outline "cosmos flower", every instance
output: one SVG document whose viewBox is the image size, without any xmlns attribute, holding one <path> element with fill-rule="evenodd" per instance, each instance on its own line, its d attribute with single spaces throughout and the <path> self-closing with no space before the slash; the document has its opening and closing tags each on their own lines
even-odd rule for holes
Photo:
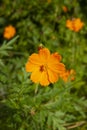
<svg viewBox="0 0 87 130">
<path fill-rule="evenodd" d="M 9 40 L 10 38 L 11 40 L 12 36 L 13 38 L 16 33 L 16 29 L 11 25 L 8 25 L 10 26 L 5 27 L 3 37 Z"/>
<path fill-rule="evenodd" d="M 62 8 L 65 13 L 68 11 L 68 8 L 65 6 L 62 7 Z"/>
<path fill-rule="evenodd" d="M 77 32 L 80 31 L 84 24 L 80 19 L 81 18 L 75 18 L 71 20 L 67 20 L 66 23 L 66 27 L 73 31 Z"/>
<path fill-rule="evenodd" d="M 60 76 L 63 80 L 64 82 L 68 82 L 70 80 L 71 81 L 75 80 L 75 73 L 76 75 L 75 70 L 71 69 L 72 70 L 65 70 L 65 72 L 60 74 Z"/>
<path fill-rule="evenodd" d="M 57 53 L 52 53 L 51 55 L 50 51 L 46 48 L 42 48 L 40 49 L 39 49 L 38 53 L 33 53 L 29 58 L 27 63 L 26 64 L 26 70 L 27 72 L 31 72 L 31 74 L 30 79 L 35 83 L 39 83 L 43 86 L 46 86 L 50 84 L 51 83 L 56 83 L 54 82 L 58 81 L 59 77 L 60 77 L 60 73 L 63 73 L 65 70 L 65 65 L 59 61 L 61 61 L 61 56 L 56 52 Z"/>
<path fill-rule="evenodd" d="M 51 3 L 51 0 L 47 0 L 48 3 Z"/>
</svg>

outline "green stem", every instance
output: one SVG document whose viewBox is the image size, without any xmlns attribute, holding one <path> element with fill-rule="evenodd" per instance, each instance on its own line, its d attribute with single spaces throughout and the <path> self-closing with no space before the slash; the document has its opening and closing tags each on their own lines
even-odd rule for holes
<svg viewBox="0 0 87 130">
<path fill-rule="evenodd" d="M 76 33 L 73 33 L 72 46 L 72 67 L 75 66 L 76 62 L 76 49 L 77 51 L 76 47 L 77 49 L 76 44 Z"/>
<path fill-rule="evenodd" d="M 38 91 L 39 84 L 40 83 L 36 84 L 35 89 L 35 95 Z"/>
</svg>

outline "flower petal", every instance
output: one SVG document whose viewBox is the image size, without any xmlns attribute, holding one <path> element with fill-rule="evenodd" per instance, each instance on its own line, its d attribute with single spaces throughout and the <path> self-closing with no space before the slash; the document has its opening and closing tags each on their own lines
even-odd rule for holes
<svg viewBox="0 0 87 130">
<path fill-rule="evenodd" d="M 33 63 L 31 64 L 41 65 L 41 61 L 39 55 L 35 53 L 33 53 L 29 58 L 29 62 Z"/>
<path fill-rule="evenodd" d="M 61 57 L 57 52 L 52 54 L 51 54 L 48 60 L 47 61 L 48 66 L 50 64 L 58 64 L 60 62 L 61 58 Z"/>
<path fill-rule="evenodd" d="M 44 71 L 42 72 L 38 69 L 40 68 L 38 68 L 33 71 L 35 72 L 32 72 L 30 79 L 35 83 L 39 83 L 43 86 L 45 86 L 49 85 L 50 82 L 49 82 L 47 73 Z"/>
<path fill-rule="evenodd" d="M 39 50 L 39 55 L 42 63 L 46 63 L 50 56 L 50 52 L 47 48 L 43 48 Z"/>
<path fill-rule="evenodd" d="M 40 78 L 42 73 L 40 72 L 39 67 L 37 68 L 35 68 L 31 75 L 30 79 L 35 83 L 39 83 L 40 82 Z"/>
<path fill-rule="evenodd" d="M 59 55 L 56 51 L 55 53 L 51 54 L 51 58 L 57 61 L 60 61 L 62 59 L 60 55 L 60 53 Z"/>
<path fill-rule="evenodd" d="M 50 63 L 48 66 L 49 69 L 57 73 L 64 72 L 65 70 L 65 65 L 63 63 L 53 64 Z"/>
<path fill-rule="evenodd" d="M 40 66 L 30 63 L 32 62 L 27 62 L 25 68 L 26 68 L 26 72 L 32 72 L 36 69 L 34 68 L 37 68 Z"/>
<path fill-rule="evenodd" d="M 50 84 L 49 78 L 47 72 L 43 71 L 41 76 L 40 79 L 40 83 L 42 86 L 46 86 Z"/>
<path fill-rule="evenodd" d="M 52 70 L 48 69 L 47 72 L 48 72 L 49 80 L 52 84 L 53 83 L 57 81 L 59 77 L 58 73 L 53 72 Z"/>
</svg>

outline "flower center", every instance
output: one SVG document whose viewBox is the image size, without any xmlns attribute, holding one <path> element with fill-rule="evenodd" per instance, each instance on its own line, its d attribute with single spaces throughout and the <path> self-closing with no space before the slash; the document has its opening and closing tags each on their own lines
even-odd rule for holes
<svg viewBox="0 0 87 130">
<path fill-rule="evenodd" d="M 41 65 L 40 68 L 41 73 L 42 72 L 47 70 L 48 66 L 47 68 L 47 65 Z"/>
<path fill-rule="evenodd" d="M 45 66 L 43 65 L 40 66 L 40 70 L 42 73 L 45 69 Z"/>
</svg>

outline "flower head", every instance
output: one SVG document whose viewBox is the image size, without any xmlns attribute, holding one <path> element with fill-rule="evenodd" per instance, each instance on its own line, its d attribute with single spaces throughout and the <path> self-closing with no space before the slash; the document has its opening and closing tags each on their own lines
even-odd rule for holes
<svg viewBox="0 0 87 130">
<path fill-rule="evenodd" d="M 26 70 L 27 72 L 31 72 L 31 75 L 30 79 L 35 83 L 39 83 L 43 86 L 46 86 L 50 84 L 50 83 L 54 83 L 55 82 L 59 79 L 60 75 L 61 72 L 62 74 L 65 70 L 65 68 L 64 64 L 60 62 L 61 60 L 61 56 L 57 53 L 53 53 L 51 54 L 49 50 L 46 48 L 41 48 L 38 53 L 39 54 L 35 53 L 34 53 L 30 56 L 28 61 L 26 65 Z"/>
<path fill-rule="evenodd" d="M 65 6 L 62 7 L 62 8 L 65 13 L 68 11 L 68 8 Z"/>
<path fill-rule="evenodd" d="M 73 31 L 78 32 L 80 29 L 81 31 L 82 26 L 83 28 L 84 23 L 78 18 L 75 18 L 71 20 L 67 20 L 66 23 L 66 27 Z"/>
<path fill-rule="evenodd" d="M 48 3 L 51 3 L 51 0 L 47 0 Z"/>
<path fill-rule="evenodd" d="M 71 69 L 72 70 L 65 70 L 65 72 L 60 74 L 62 75 L 60 77 L 65 81 L 63 82 L 68 82 L 70 80 L 71 81 L 75 80 L 75 73 L 76 75 L 75 70 Z"/>
<path fill-rule="evenodd" d="M 8 25 L 10 26 L 5 27 L 3 37 L 9 40 L 10 38 L 11 40 L 12 36 L 13 38 L 16 33 L 16 29 L 11 25 Z"/>
</svg>

